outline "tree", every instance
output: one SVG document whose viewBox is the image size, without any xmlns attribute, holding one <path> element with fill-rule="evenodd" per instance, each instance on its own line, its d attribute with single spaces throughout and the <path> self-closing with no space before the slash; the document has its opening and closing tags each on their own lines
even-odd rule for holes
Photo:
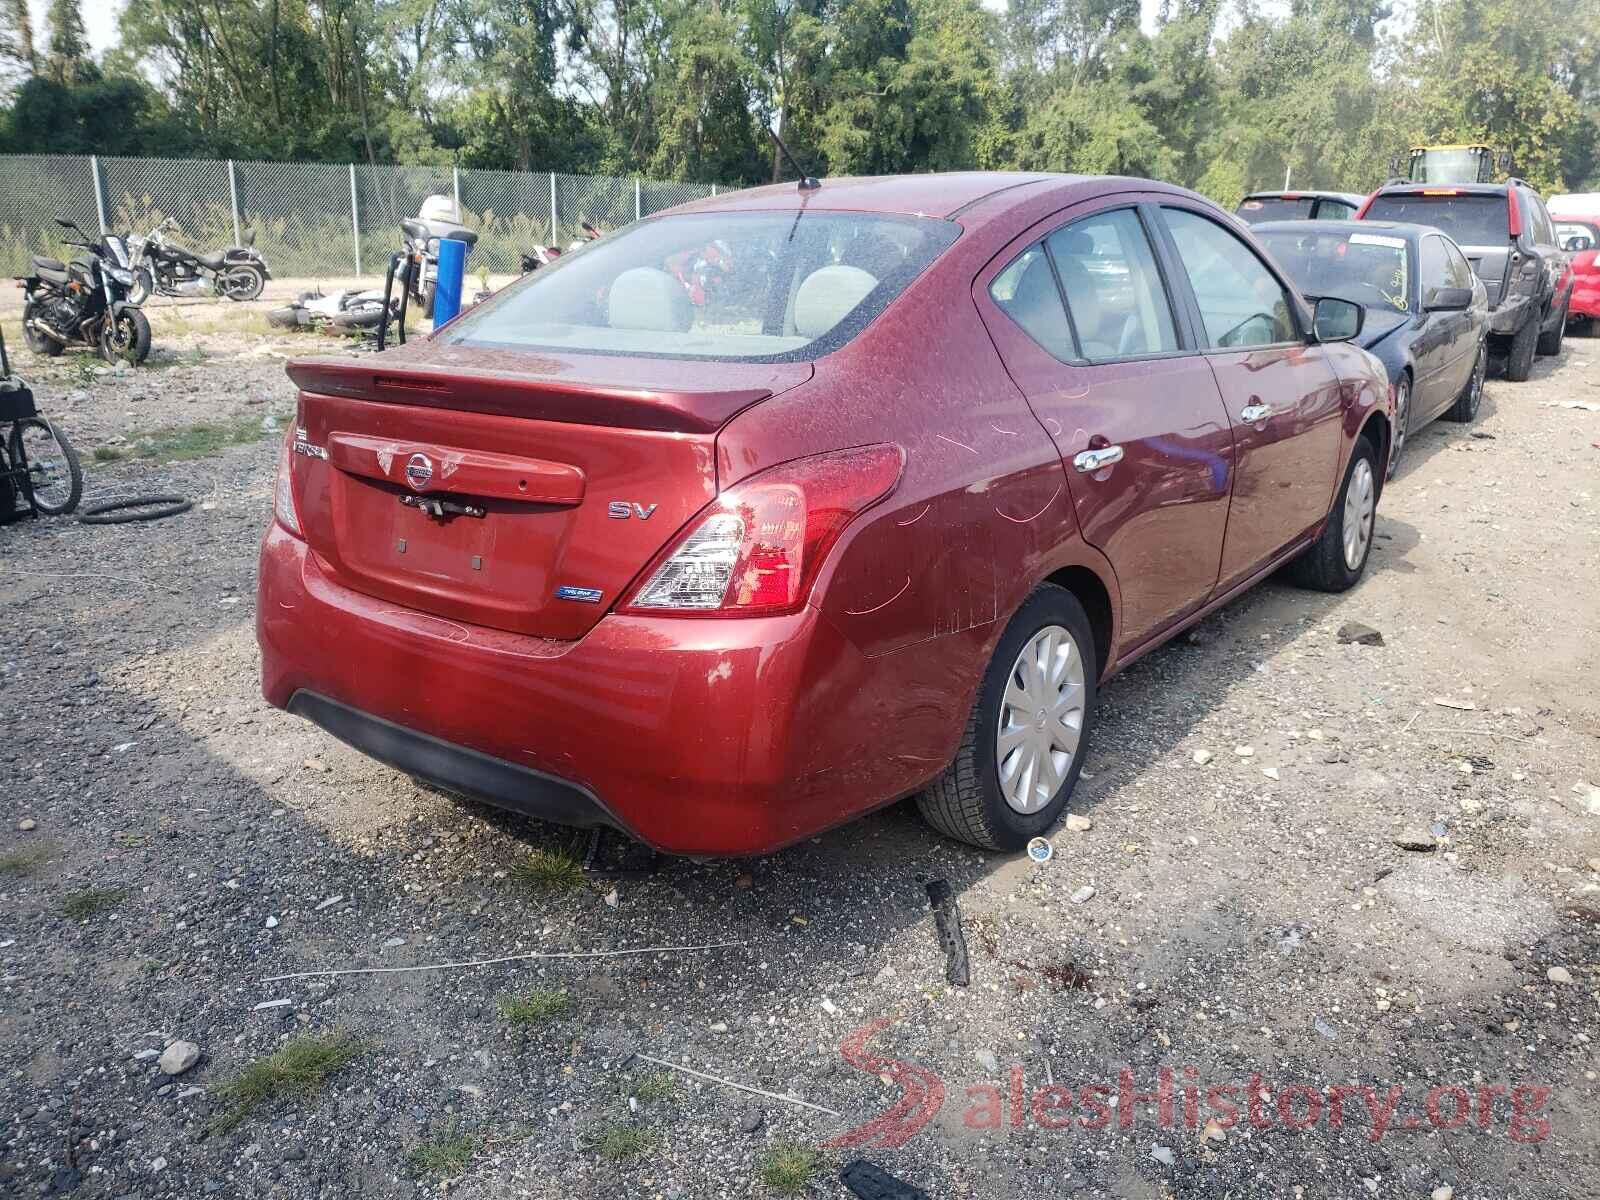
<svg viewBox="0 0 1600 1200">
<path fill-rule="evenodd" d="M 51 0 L 47 13 L 47 28 L 49 43 L 47 66 L 50 77 L 57 83 L 68 84 L 83 82 L 91 78 L 94 70 L 88 47 L 87 37 L 78 0 Z"/>
<path fill-rule="evenodd" d="M 37 75 L 39 66 L 29 8 L 27 0 L 5 0 L 0 10 L 0 57 L 17 65 L 27 76 Z"/>
</svg>

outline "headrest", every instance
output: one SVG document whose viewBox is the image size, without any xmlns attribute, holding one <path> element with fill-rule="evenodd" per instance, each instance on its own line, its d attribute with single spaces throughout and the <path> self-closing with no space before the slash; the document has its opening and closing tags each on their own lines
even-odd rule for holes
<svg viewBox="0 0 1600 1200">
<path fill-rule="evenodd" d="M 854 266 L 830 265 L 814 271 L 801 284 L 795 299 L 794 323 L 796 333 L 809 339 L 819 337 L 833 328 L 877 286 L 877 279 L 866 271 Z"/>
<path fill-rule="evenodd" d="M 693 307 L 683 286 L 670 274 L 654 268 L 638 267 L 622 272 L 611 285 L 608 301 L 608 323 L 612 328 L 668 332 L 686 332 L 693 324 Z"/>
<path fill-rule="evenodd" d="M 1079 230 L 1068 230 L 1054 235 L 1049 239 L 1051 251 L 1058 257 L 1067 256 L 1079 257 L 1092 255 L 1095 248 L 1093 238 Z"/>
</svg>

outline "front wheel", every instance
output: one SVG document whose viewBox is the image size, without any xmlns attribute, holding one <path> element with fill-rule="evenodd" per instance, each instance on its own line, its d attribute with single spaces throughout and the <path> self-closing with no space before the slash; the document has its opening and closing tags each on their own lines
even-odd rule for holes
<svg viewBox="0 0 1600 1200">
<path fill-rule="evenodd" d="M 230 300 L 242 302 L 254 300 L 259 297 L 264 289 L 266 280 L 265 275 L 261 268 L 252 264 L 240 264 L 227 267 L 223 274 L 218 277 L 218 290 Z"/>
<path fill-rule="evenodd" d="M 102 326 L 100 344 L 101 356 L 109 363 L 124 363 L 135 365 L 142 363 L 148 355 L 151 347 L 151 329 L 147 318 L 139 308 L 126 307 L 108 316 Z"/>
<path fill-rule="evenodd" d="M 1064 588 L 1046 584 L 1035 591 L 1008 624 L 982 681 L 955 761 L 917 798 L 921 814 L 935 829 L 952 837 L 989 850 L 1016 850 L 1051 828 L 1063 812 L 1083 764 L 1094 716 L 1098 660 L 1091 625 L 1078 599 Z"/>
<path fill-rule="evenodd" d="M 1531 376 L 1539 335 L 1539 318 L 1531 314 L 1514 335 L 1506 358 L 1504 374 L 1507 381 L 1524 382 Z"/>
<path fill-rule="evenodd" d="M 1394 421 L 1394 429 L 1389 458 L 1386 470 L 1386 479 L 1393 479 L 1396 473 L 1407 442 L 1411 415 L 1411 378 L 1403 372 L 1396 386 Z"/>
<path fill-rule="evenodd" d="M 58 357 L 64 349 L 62 343 L 46 334 L 35 330 L 31 323 L 36 317 L 40 306 L 35 302 L 30 302 L 25 306 L 23 314 L 23 325 L 24 341 L 31 352 L 39 356 L 51 358 Z"/>
<path fill-rule="evenodd" d="M 1540 356 L 1558 356 L 1562 348 L 1567 322 L 1567 315 L 1570 302 L 1570 298 L 1564 302 L 1558 319 L 1552 329 L 1539 333 L 1537 349 Z"/>
<path fill-rule="evenodd" d="M 1370 553 L 1374 529 L 1377 494 L 1376 457 L 1372 444 L 1364 437 L 1356 442 L 1342 486 L 1320 536 L 1290 567 L 1290 577 L 1301 586 L 1328 592 L 1342 592 L 1353 586 L 1363 575 Z"/>
<path fill-rule="evenodd" d="M 127 303 L 137 306 L 142 306 L 151 296 L 154 292 L 154 281 L 149 268 L 140 268 L 136 273 L 134 283 L 128 292 Z"/>
<path fill-rule="evenodd" d="M 32 417 L 17 421 L 13 427 L 10 442 L 10 458 L 15 465 L 27 464 L 26 487 L 36 508 L 45 515 L 60 515 L 74 511 L 81 497 L 83 488 L 83 475 L 79 458 L 67 439 L 44 418 Z"/>
</svg>

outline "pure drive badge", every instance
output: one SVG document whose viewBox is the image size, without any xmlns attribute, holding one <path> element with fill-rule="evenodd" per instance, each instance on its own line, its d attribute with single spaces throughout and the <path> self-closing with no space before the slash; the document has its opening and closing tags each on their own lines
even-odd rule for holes
<svg viewBox="0 0 1600 1200">
<path fill-rule="evenodd" d="M 556 598 L 589 603 L 598 603 L 602 598 L 602 591 L 598 589 L 586 588 L 563 585 L 557 588 L 555 593 Z"/>
</svg>

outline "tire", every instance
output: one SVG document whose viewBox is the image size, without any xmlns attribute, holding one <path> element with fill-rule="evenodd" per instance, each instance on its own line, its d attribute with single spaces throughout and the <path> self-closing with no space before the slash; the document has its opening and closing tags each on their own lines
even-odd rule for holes
<svg viewBox="0 0 1600 1200">
<path fill-rule="evenodd" d="M 45 334 L 37 333 L 28 327 L 27 322 L 33 318 L 38 307 L 37 303 L 30 303 L 25 306 L 23 317 L 23 327 L 24 341 L 31 352 L 42 357 L 53 358 L 60 356 L 64 349 L 63 344 Z"/>
<path fill-rule="evenodd" d="M 266 281 L 265 273 L 258 267 L 252 264 L 229 265 L 217 278 L 219 289 L 228 299 L 239 302 L 253 301 L 262 294 Z"/>
<path fill-rule="evenodd" d="M 18 514 L 20 502 L 16 486 L 10 474 L 10 464 L 3 447 L 0 446 L 0 525 L 5 525 L 14 519 Z"/>
<path fill-rule="evenodd" d="M 141 306 L 154 294 L 154 281 L 149 268 L 140 268 L 136 274 L 135 282 L 128 295 L 127 302 L 136 306 Z"/>
<path fill-rule="evenodd" d="M 361 330 L 374 329 L 382 322 L 383 308 L 380 304 L 345 310 L 332 317 L 332 323 L 337 327 L 343 329 Z"/>
<path fill-rule="evenodd" d="M 145 314 L 137 307 L 125 307 L 114 317 L 105 321 L 101 327 L 100 351 L 103 358 L 110 363 L 121 362 L 136 366 L 144 362 L 151 348 L 151 329 Z"/>
<path fill-rule="evenodd" d="M 297 305 L 291 305 L 270 310 L 267 314 L 267 321 L 273 328 L 296 329 L 305 324 L 309 324 L 309 318 L 302 320 L 306 315 L 303 309 Z"/>
<path fill-rule="evenodd" d="M 85 509 L 78 521 L 86 525 L 108 525 L 160 519 L 180 514 L 189 510 L 194 502 L 184 497 L 172 493 L 133 497 L 101 504 Z"/>
<path fill-rule="evenodd" d="M 1052 828 L 1065 808 L 1085 759 L 1094 721 L 1098 661 L 1091 624 L 1076 596 L 1062 587 L 1045 584 L 1032 593 L 1006 627 L 981 683 L 960 747 L 950 767 L 917 798 L 922 816 L 940 833 L 982 848 L 1011 852 Z M 1041 642 L 1056 638 L 1051 668 L 1063 671 L 1059 683 L 1038 672 Z M 1068 718 L 1060 723 L 1061 739 L 1044 736 L 1056 726 L 1043 705 L 1058 700 Z M 1025 765 L 1043 747 L 1049 772 L 1042 780 Z M 1037 718 L 1030 716 L 1034 703 L 1041 703 Z M 1078 720 L 1073 740 L 1071 718 Z M 1010 704 L 1007 697 L 1026 703 Z M 1068 755 L 1063 765 L 1056 756 Z"/>
<path fill-rule="evenodd" d="M 29 466 L 27 488 L 35 508 L 43 514 L 52 516 L 70 513 L 77 507 L 83 491 L 83 473 L 78 455 L 67 439 L 44 418 L 32 417 L 14 422 L 10 440 L 10 456 L 13 463 L 27 462 Z"/>
<path fill-rule="evenodd" d="M 1487 372 L 1487 350 L 1481 344 L 1472 374 L 1463 390 L 1456 398 L 1451 408 L 1446 411 L 1445 416 L 1450 420 L 1461 423 L 1470 423 L 1475 419 L 1480 408 L 1485 376 Z"/>
<path fill-rule="evenodd" d="M 1530 316 L 1514 335 L 1505 362 L 1505 379 L 1516 382 L 1526 381 L 1530 377 L 1539 337 L 1539 322 L 1537 316 Z"/>
<path fill-rule="evenodd" d="M 436 295 L 436 285 L 430 281 L 424 288 L 422 299 L 422 318 L 432 321 L 434 314 Z"/>
<path fill-rule="evenodd" d="M 1320 536 L 1290 567 L 1289 576 L 1299 586 L 1327 592 L 1343 592 L 1353 586 L 1363 574 L 1370 554 L 1373 538 L 1377 492 L 1375 452 L 1370 442 L 1363 437 L 1356 442 L 1342 485 Z M 1358 529 L 1364 528 L 1364 537 L 1359 533 L 1347 544 L 1346 525 L 1359 519 Z"/>
<path fill-rule="evenodd" d="M 1568 310 L 1570 303 L 1570 296 L 1563 303 L 1559 317 L 1552 330 L 1539 333 L 1537 344 L 1537 351 L 1540 356 L 1553 357 L 1560 354 L 1565 334 Z"/>
<path fill-rule="evenodd" d="M 1409 423 L 1411 419 L 1411 396 L 1412 382 L 1409 372 L 1403 372 L 1396 386 L 1396 405 L 1391 448 L 1386 471 L 1386 479 L 1393 479 L 1409 439 Z"/>
</svg>

